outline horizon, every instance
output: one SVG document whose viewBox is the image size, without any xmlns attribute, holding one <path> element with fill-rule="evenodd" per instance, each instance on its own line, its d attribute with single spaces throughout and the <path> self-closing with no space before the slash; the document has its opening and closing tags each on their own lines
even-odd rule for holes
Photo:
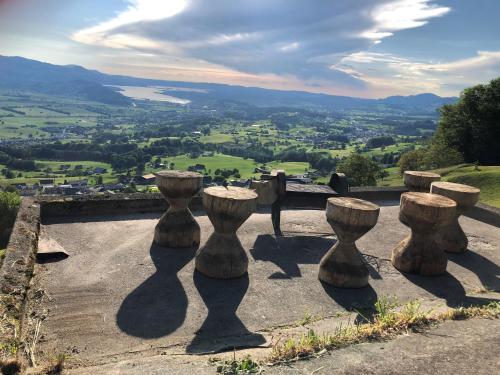
<svg viewBox="0 0 500 375">
<path fill-rule="evenodd" d="M 76 65 L 108 74 L 169 81 L 224 84 L 278 90 L 297 91 L 373 99 L 431 93 L 441 96 L 457 96 L 465 87 L 486 82 L 500 75 L 500 44 L 495 36 L 500 33 L 500 25 L 494 23 L 495 8 L 500 11 L 500 4 L 487 0 L 477 2 L 442 0 L 388 0 L 345 2 L 318 1 L 312 8 L 304 1 L 283 2 L 243 1 L 234 6 L 224 0 L 207 3 L 200 0 L 175 0 L 163 3 L 146 0 L 113 0 L 104 4 L 78 0 L 67 4 L 61 1 L 49 0 L 41 6 L 32 0 L 18 1 L 0 1 L 0 32 L 3 38 L 0 55 L 17 56 L 57 65 Z"/>
<path fill-rule="evenodd" d="M 302 93 L 333 96 L 357 99 L 376 100 L 381 100 L 393 97 L 413 97 L 423 95 L 434 95 L 443 98 L 458 98 L 458 95 L 446 97 L 430 92 L 422 92 L 414 94 L 404 95 L 400 95 L 396 94 L 387 96 L 371 98 L 366 98 L 354 96 L 331 94 L 320 92 L 312 92 L 301 90 L 274 88 L 269 88 L 240 84 L 230 84 L 216 82 L 202 81 L 185 81 L 165 80 L 146 77 L 120 75 L 116 75 L 119 76 L 141 79 L 162 81 L 166 83 L 171 82 L 184 83 L 216 85 L 224 85 L 234 87 L 240 87 L 252 89 L 272 90 L 277 91 Z M 76 64 L 68 64 L 62 65 L 54 64 L 44 61 L 30 59 L 23 56 L 6 56 L 0 54 L 0 57 L 11 58 L 19 58 L 44 64 L 48 64 L 53 66 L 68 67 L 78 67 L 90 71 L 95 71 L 103 74 L 112 75 L 114 74 L 92 69 L 89 69 L 84 66 Z M 111 86 L 120 87 L 124 85 L 108 85 Z"/>
</svg>

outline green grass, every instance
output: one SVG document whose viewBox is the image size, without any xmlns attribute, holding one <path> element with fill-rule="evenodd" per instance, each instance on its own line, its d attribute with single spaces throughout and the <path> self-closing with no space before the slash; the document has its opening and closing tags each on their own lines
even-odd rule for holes
<svg viewBox="0 0 500 375">
<path fill-rule="evenodd" d="M 196 158 L 191 158 L 187 155 L 183 155 L 174 157 L 170 157 L 163 159 L 164 163 L 175 163 L 175 169 L 181 170 L 185 170 L 190 166 L 197 164 L 201 164 L 205 165 L 207 171 L 211 169 L 211 174 L 213 175 L 216 169 L 232 169 L 237 168 L 240 172 L 242 178 L 250 178 L 259 174 L 254 174 L 254 169 L 260 165 L 252 159 L 246 159 L 239 157 L 231 156 L 223 154 L 216 154 L 213 156 L 203 156 Z"/>
<path fill-rule="evenodd" d="M 266 164 L 267 168 L 270 169 L 284 169 L 287 175 L 296 174 L 302 174 L 306 171 L 305 170 L 309 168 L 309 163 L 303 162 L 284 162 L 274 161 L 276 162 L 271 162 Z"/>
<path fill-rule="evenodd" d="M 205 143 L 223 143 L 232 142 L 233 140 L 233 135 L 230 134 L 214 133 L 213 134 L 205 136 L 201 136 L 199 139 L 200 142 Z"/>
<path fill-rule="evenodd" d="M 473 165 L 467 164 L 460 165 L 433 170 L 442 176 L 442 180 L 474 186 L 481 189 L 480 198 L 480 202 L 491 205 L 496 207 L 500 207 L 500 166 L 479 166 L 477 171 Z M 389 172 L 389 177 L 378 181 L 378 186 L 403 186 L 403 179 L 397 167 L 385 169 Z"/>
</svg>

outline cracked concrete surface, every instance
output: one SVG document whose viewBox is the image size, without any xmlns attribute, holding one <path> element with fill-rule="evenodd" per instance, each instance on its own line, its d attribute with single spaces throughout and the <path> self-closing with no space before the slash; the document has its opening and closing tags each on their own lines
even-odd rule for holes
<svg viewBox="0 0 500 375">
<path fill-rule="evenodd" d="M 317 281 L 318 262 L 336 240 L 322 210 L 289 210 L 282 213 L 283 238 L 274 237 L 269 213 L 256 213 L 237 231 L 243 246 L 249 253 L 249 276 L 233 280 L 212 280 L 194 272 L 194 249 L 166 249 L 152 245 L 154 228 L 160 214 L 140 214 L 116 216 L 72 218 L 44 223 L 44 229 L 71 255 L 66 260 L 35 265 L 34 290 L 44 290 L 44 298 L 31 300 L 35 316 L 46 314 L 41 327 L 41 339 L 37 346 L 39 358 L 47 358 L 61 352 L 70 353 L 79 366 L 90 366 L 157 356 L 179 362 L 187 354 L 211 353 L 236 348 L 268 346 L 272 339 L 273 327 L 288 325 L 303 318 L 307 314 L 325 317 L 337 316 L 351 309 L 367 310 L 381 296 L 395 296 L 402 301 L 421 299 L 428 305 L 444 304 L 451 306 L 485 302 L 500 289 L 499 272 L 500 256 L 499 251 L 500 231 L 493 226 L 465 217 L 459 219 L 470 239 L 469 252 L 450 256 L 446 275 L 429 278 L 402 274 L 393 268 L 389 260 L 392 249 L 410 230 L 399 222 L 397 202 L 383 202 L 378 225 L 357 243 L 370 268 L 370 286 L 359 290 L 334 289 Z M 194 214 L 202 229 L 202 245 L 213 230 L 208 218 L 201 213 Z M 486 290 L 492 292 L 487 295 L 479 293 Z"/>
</svg>

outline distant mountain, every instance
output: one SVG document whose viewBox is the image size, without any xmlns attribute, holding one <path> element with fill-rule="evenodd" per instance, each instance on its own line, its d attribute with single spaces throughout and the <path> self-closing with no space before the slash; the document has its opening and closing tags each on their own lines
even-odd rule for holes
<svg viewBox="0 0 500 375">
<path fill-rule="evenodd" d="M 171 91 L 166 88 L 165 93 L 178 97 L 191 100 L 195 104 L 202 105 L 209 104 L 215 101 L 231 101 L 266 107 L 290 107 L 313 108 L 332 110 L 363 109 L 380 109 L 389 108 L 409 111 L 414 110 L 433 112 L 444 104 L 456 102 L 457 97 L 440 97 L 430 93 L 408 96 L 393 96 L 383 99 L 368 99 L 322 94 L 317 94 L 299 91 L 286 91 L 208 83 L 197 83 L 146 79 L 126 76 L 105 74 L 95 70 L 89 70 L 77 65 L 69 65 L 63 66 L 50 64 L 24 58 L 0 56 L 0 88 L 31 91 L 55 95 L 68 96 L 110 104 L 121 105 L 131 105 L 131 100 L 109 86 L 157 86 L 174 87 L 188 89 L 198 89 L 194 91 Z"/>
</svg>

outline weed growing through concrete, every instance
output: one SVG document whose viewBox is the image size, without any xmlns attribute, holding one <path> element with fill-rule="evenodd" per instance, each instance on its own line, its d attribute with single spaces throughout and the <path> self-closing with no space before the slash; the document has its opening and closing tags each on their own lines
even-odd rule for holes
<svg viewBox="0 0 500 375">
<path fill-rule="evenodd" d="M 311 315 L 310 313 L 306 313 L 303 318 L 299 320 L 296 322 L 296 326 L 304 326 L 310 324 L 319 320 L 321 320 L 321 317 L 319 316 Z"/>
<path fill-rule="evenodd" d="M 217 373 L 224 375 L 236 375 L 257 374 L 261 373 L 261 368 L 259 364 L 252 360 L 250 356 L 246 356 L 242 359 L 237 360 L 234 352 L 232 360 L 222 360 L 218 358 L 213 358 L 208 362 L 216 366 L 217 366 Z"/>
<path fill-rule="evenodd" d="M 468 319 L 473 317 L 496 318 L 500 315 L 500 302 L 492 302 L 486 306 L 462 307 L 435 314 L 421 311 L 421 307 L 419 301 L 412 301 L 406 304 L 399 310 L 395 310 L 397 303 L 387 299 L 380 299 L 375 305 L 376 313 L 373 318 L 372 322 L 338 328 L 333 334 L 317 334 L 314 330 L 310 330 L 299 338 L 290 338 L 282 344 L 275 345 L 268 359 L 269 363 L 274 364 L 303 359 L 332 350 L 363 342 L 384 340 L 406 332 L 415 332 L 436 323 L 447 320 L 453 320 Z"/>
</svg>

